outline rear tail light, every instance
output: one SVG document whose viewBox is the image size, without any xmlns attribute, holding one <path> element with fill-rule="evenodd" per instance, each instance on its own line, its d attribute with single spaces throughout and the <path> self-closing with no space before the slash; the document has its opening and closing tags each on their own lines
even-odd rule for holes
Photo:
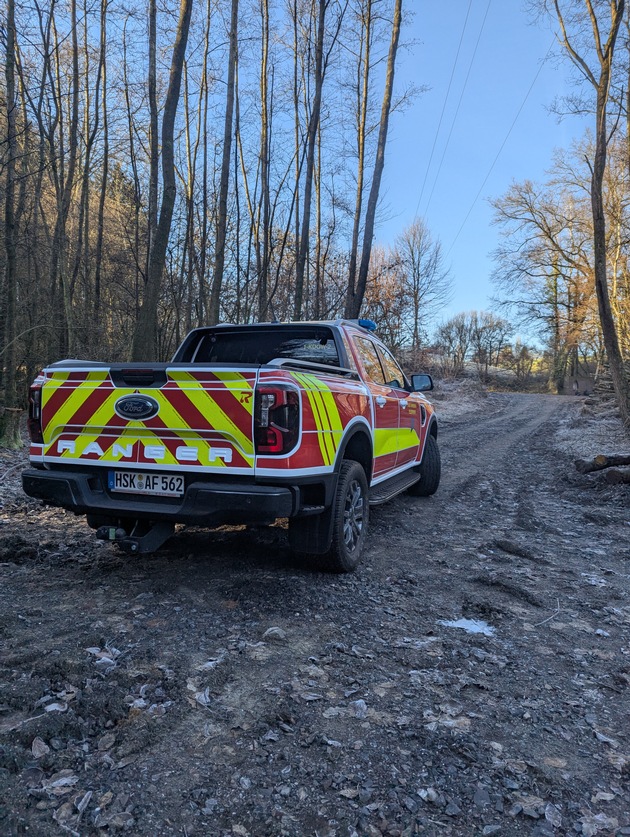
<svg viewBox="0 0 630 837">
<path fill-rule="evenodd" d="M 255 423 L 254 432 L 256 452 L 259 455 L 279 455 L 286 454 L 294 448 L 298 441 L 299 429 L 299 401 L 298 392 L 291 388 L 280 385 L 260 386 L 256 388 L 255 403 Z"/>
<path fill-rule="evenodd" d="M 43 438 L 41 418 L 43 376 L 39 375 L 29 389 L 28 410 L 27 428 L 31 442 L 35 444 L 43 444 Z"/>
</svg>

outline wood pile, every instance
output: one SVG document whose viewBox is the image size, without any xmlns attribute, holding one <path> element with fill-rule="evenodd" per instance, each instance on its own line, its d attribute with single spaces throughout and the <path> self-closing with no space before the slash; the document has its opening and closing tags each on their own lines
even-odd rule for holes
<svg viewBox="0 0 630 837">
<path fill-rule="evenodd" d="M 580 473 L 585 474 L 607 469 L 605 479 L 608 484 L 615 484 L 630 483 L 630 463 L 630 455 L 607 455 L 599 454 L 591 460 L 580 459 L 575 461 L 575 467 Z"/>
</svg>

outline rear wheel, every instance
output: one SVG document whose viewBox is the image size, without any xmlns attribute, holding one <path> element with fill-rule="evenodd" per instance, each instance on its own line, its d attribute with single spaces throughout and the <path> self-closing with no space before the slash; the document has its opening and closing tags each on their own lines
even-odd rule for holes
<svg viewBox="0 0 630 837">
<path fill-rule="evenodd" d="M 353 460 L 345 460 L 341 466 L 332 511 L 332 542 L 329 551 L 320 558 L 320 566 L 328 571 L 341 573 L 355 570 L 361 559 L 366 539 L 369 516 L 368 487 L 365 471 L 359 463 Z"/>
<path fill-rule="evenodd" d="M 422 461 L 419 470 L 421 476 L 419 481 L 415 483 L 408 489 L 408 493 L 414 496 L 429 496 L 433 494 L 437 491 L 440 482 L 441 474 L 441 462 L 440 453 L 437 440 L 434 436 L 429 435 L 426 440 L 425 448 Z"/>
</svg>

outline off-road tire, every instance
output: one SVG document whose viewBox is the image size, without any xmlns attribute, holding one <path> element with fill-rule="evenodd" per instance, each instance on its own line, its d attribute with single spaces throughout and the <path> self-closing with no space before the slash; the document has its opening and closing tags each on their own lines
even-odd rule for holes
<svg viewBox="0 0 630 837">
<path fill-rule="evenodd" d="M 328 552 L 316 558 L 321 569 L 331 572 L 345 573 L 354 571 L 360 562 L 366 540 L 369 517 L 369 490 L 365 471 L 359 463 L 353 460 L 344 460 L 341 465 L 332 510 L 332 542 Z"/>
<path fill-rule="evenodd" d="M 430 435 L 427 438 L 422 462 L 419 468 L 419 472 L 421 476 L 419 481 L 415 483 L 408 489 L 408 493 L 413 496 L 432 496 L 437 490 L 440 482 L 441 472 L 441 462 L 440 453 L 437 441 L 434 436 Z"/>
</svg>

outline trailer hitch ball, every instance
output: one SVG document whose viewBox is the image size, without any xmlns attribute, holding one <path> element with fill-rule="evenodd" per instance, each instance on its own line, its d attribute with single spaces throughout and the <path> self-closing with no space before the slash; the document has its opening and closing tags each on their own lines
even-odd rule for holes
<svg viewBox="0 0 630 837">
<path fill-rule="evenodd" d="M 96 532 L 96 538 L 98 539 L 112 542 L 119 541 L 127 536 L 127 532 L 123 528 L 110 526 L 100 526 Z"/>
<path fill-rule="evenodd" d="M 96 532 L 96 538 L 115 543 L 126 553 L 135 555 L 151 553 L 158 549 L 174 533 L 174 524 L 167 522 L 152 522 L 137 520 L 133 526 L 131 533 L 120 527 L 108 526 L 101 526 Z"/>
</svg>

